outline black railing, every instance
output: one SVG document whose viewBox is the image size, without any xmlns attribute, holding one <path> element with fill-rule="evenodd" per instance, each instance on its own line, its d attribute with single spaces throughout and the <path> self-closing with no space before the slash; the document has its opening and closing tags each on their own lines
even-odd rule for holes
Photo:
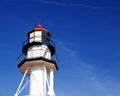
<svg viewBox="0 0 120 96">
<path fill-rule="evenodd" d="M 22 62 L 22 61 L 26 59 L 26 56 L 22 53 L 18 58 L 18 64 Z"/>
<path fill-rule="evenodd" d="M 30 59 L 41 58 L 41 57 L 45 59 L 46 59 L 48 58 L 42 57 L 44 56 L 35 57 L 31 58 L 33 57 L 30 58 L 27 58 L 27 56 L 23 54 L 21 54 L 18 58 L 18 64 L 19 64 L 25 60 Z M 54 61 L 57 65 L 58 67 L 58 59 L 56 54 L 55 54 L 52 56 L 51 57 L 50 61 Z M 50 59 L 48 59 L 48 60 L 49 60 Z"/>
</svg>

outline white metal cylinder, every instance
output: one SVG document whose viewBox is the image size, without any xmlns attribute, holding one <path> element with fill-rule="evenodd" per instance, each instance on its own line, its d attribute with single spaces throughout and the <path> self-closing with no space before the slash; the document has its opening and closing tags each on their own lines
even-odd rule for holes
<svg viewBox="0 0 120 96">
<path fill-rule="evenodd" d="M 46 90 L 45 89 L 46 83 L 43 82 L 45 82 L 44 77 L 44 68 L 41 66 L 34 66 L 29 70 L 31 71 L 30 76 L 30 89 L 29 96 L 46 96 Z"/>
</svg>

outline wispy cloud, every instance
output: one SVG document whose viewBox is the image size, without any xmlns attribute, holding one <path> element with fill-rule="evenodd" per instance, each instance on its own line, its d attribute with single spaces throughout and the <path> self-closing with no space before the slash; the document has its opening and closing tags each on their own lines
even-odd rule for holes
<svg viewBox="0 0 120 96">
<path fill-rule="evenodd" d="M 100 71 L 102 70 L 99 68 L 98 68 L 92 64 L 87 64 L 89 63 L 82 62 L 81 58 L 76 54 L 79 53 L 74 50 L 70 48 L 69 44 L 68 44 L 64 42 L 63 43 L 58 41 L 57 42 L 60 53 L 59 52 L 60 56 L 64 55 L 64 58 L 61 59 L 61 63 L 65 63 L 61 65 L 62 68 L 66 67 L 65 70 L 67 70 L 68 73 L 64 73 L 62 74 L 66 76 L 67 76 L 68 80 L 69 81 L 65 81 L 63 77 L 62 79 L 66 86 L 64 87 L 67 87 L 65 91 L 64 89 L 64 94 L 67 94 L 64 96 L 71 96 L 79 94 L 79 95 L 84 96 L 115 96 L 119 96 L 120 92 L 119 93 L 120 88 L 119 86 L 120 84 L 118 82 L 114 82 L 114 78 L 109 78 L 109 79 L 103 75 L 102 75 L 98 72 L 106 71 L 104 70 Z M 75 88 L 73 91 L 73 88 L 71 94 L 69 89 L 71 86 Z M 64 74 L 70 74 L 70 77 Z M 62 71 L 62 73 L 64 69 L 61 69 Z M 68 88 L 69 90 L 69 91 L 67 90 Z M 110 75 L 109 73 L 108 75 Z M 69 84 L 70 82 L 70 86 Z M 57 95 L 59 96 L 59 94 Z"/>
<path fill-rule="evenodd" d="M 40 0 L 33 0 L 33 1 L 41 3 L 55 5 L 62 6 L 75 7 L 82 7 L 92 9 L 102 9 L 100 7 L 96 6 L 95 6 L 84 4 L 80 3 L 82 4 L 78 3 L 77 4 L 73 3 L 65 3 L 54 1 Z"/>
</svg>

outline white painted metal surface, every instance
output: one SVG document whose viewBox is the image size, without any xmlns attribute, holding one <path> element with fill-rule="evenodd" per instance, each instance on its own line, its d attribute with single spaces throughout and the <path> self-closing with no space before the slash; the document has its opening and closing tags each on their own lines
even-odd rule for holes
<svg viewBox="0 0 120 96">
<path fill-rule="evenodd" d="M 29 95 L 32 96 L 55 96 L 54 91 L 54 84 L 53 77 L 54 73 L 52 69 L 50 71 L 50 75 L 47 74 L 45 70 L 46 70 L 44 66 L 42 67 L 43 66 L 39 67 L 41 66 L 35 66 L 31 68 L 30 81 L 31 81 L 30 84 L 30 90 Z M 48 87 L 48 91 L 47 93 L 46 87 Z M 47 86 L 47 81 L 47 79 L 49 83 Z"/>
<path fill-rule="evenodd" d="M 51 59 L 51 55 L 50 51 L 47 46 L 43 45 L 37 45 L 30 47 L 28 50 L 27 55 L 27 59 L 39 57 L 43 57 L 49 60 Z"/>
<path fill-rule="evenodd" d="M 46 96 L 46 92 L 45 92 L 44 88 L 46 85 L 44 82 L 44 68 L 39 66 L 35 66 L 31 68 L 30 71 L 31 71 L 30 76 L 30 82 L 31 80 L 30 85 L 30 90 L 29 95 L 32 96 Z"/>
<path fill-rule="evenodd" d="M 48 94 L 48 96 L 55 96 L 54 91 L 54 72 L 52 68 L 50 70 L 50 84 Z"/>
</svg>

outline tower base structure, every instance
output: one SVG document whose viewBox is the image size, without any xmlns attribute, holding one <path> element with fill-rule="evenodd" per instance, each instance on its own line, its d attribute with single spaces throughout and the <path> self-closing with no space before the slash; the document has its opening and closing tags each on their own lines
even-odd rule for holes
<svg viewBox="0 0 120 96">
<path fill-rule="evenodd" d="M 15 96 L 19 96 L 19 95 L 23 90 L 23 89 L 29 85 L 29 95 L 27 96 L 55 96 L 54 87 L 54 73 L 58 70 L 56 66 L 57 66 L 55 62 L 54 61 L 46 60 L 42 58 L 37 59 L 39 58 L 32 60 L 30 59 L 26 59 L 21 62 L 18 66 L 22 73 L 24 74 L 20 84 L 17 91 L 16 90 Z M 22 86 L 23 81 L 25 77 L 25 76 L 29 76 L 30 77 L 29 82 L 26 83 Z"/>
</svg>

